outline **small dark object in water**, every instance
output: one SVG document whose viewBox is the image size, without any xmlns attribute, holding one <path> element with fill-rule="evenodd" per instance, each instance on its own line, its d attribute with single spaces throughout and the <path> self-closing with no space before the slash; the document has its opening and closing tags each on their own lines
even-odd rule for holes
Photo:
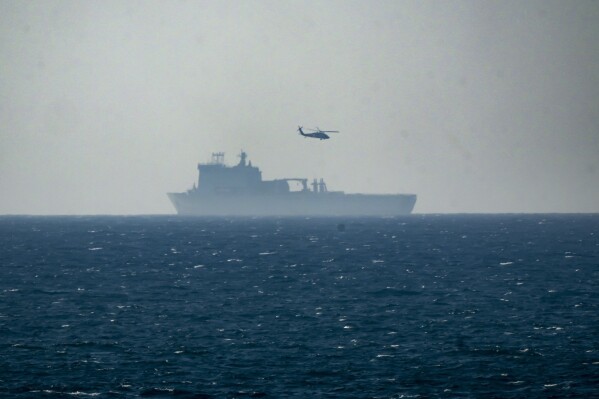
<svg viewBox="0 0 599 399">
<path fill-rule="evenodd" d="M 345 224 L 343 223 L 339 223 L 337 226 L 337 230 L 340 231 L 345 231 Z"/>
</svg>

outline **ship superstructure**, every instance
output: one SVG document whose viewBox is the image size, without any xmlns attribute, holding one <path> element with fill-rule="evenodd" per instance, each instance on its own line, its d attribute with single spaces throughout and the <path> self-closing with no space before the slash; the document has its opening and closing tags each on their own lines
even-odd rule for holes
<svg viewBox="0 0 599 399">
<path fill-rule="evenodd" d="M 192 189 L 182 193 L 167 193 L 179 215 L 217 216 L 375 216 L 386 216 L 410 214 L 415 204 L 417 195 L 411 194 L 346 194 L 340 191 L 329 191 L 323 179 L 313 179 L 309 185 L 307 178 L 283 178 L 272 180 L 263 180 L 261 170 L 247 161 L 247 154 L 242 151 L 239 156 L 240 160 L 236 166 L 227 166 L 224 162 L 224 152 L 213 153 L 211 162 L 198 164 L 199 177 Z M 289 182 L 295 182 L 299 189 L 291 190 Z"/>
</svg>

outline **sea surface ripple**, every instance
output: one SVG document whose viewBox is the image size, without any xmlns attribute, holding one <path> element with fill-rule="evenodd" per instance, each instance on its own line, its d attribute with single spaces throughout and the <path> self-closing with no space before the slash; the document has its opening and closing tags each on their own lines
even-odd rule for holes
<svg viewBox="0 0 599 399">
<path fill-rule="evenodd" d="M 415 215 L 399 218 L 183 218 L 168 216 L 128 217 L 0 217 L 0 397 L 39 398 L 105 397 L 110 398 L 154 397 L 159 398 L 424 398 L 437 397 L 492 398 L 599 397 L 599 215 Z"/>
</svg>

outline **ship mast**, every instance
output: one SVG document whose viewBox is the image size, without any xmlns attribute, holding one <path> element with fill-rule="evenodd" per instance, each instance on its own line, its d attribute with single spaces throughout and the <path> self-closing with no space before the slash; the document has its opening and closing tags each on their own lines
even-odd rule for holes
<svg viewBox="0 0 599 399">
<path fill-rule="evenodd" d="M 239 155 L 240 160 L 239 165 L 240 166 L 246 166 L 246 161 L 247 155 L 242 149 Z"/>
</svg>

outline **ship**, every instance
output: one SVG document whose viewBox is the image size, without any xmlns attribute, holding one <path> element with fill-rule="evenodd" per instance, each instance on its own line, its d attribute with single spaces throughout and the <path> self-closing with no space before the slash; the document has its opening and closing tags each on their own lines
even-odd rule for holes
<svg viewBox="0 0 599 399">
<path fill-rule="evenodd" d="M 411 214 L 418 197 L 414 194 L 369 194 L 347 193 L 340 191 L 329 191 L 323 179 L 313 179 L 309 184 L 307 178 L 282 178 L 271 180 L 262 180 L 262 171 L 247 160 L 247 154 L 242 151 L 239 156 L 240 160 L 237 165 L 229 166 L 225 165 L 223 152 L 212 153 L 210 162 L 198 164 L 199 175 L 197 184 L 185 192 L 166 193 L 179 215 L 200 216 L 394 216 Z"/>
</svg>

